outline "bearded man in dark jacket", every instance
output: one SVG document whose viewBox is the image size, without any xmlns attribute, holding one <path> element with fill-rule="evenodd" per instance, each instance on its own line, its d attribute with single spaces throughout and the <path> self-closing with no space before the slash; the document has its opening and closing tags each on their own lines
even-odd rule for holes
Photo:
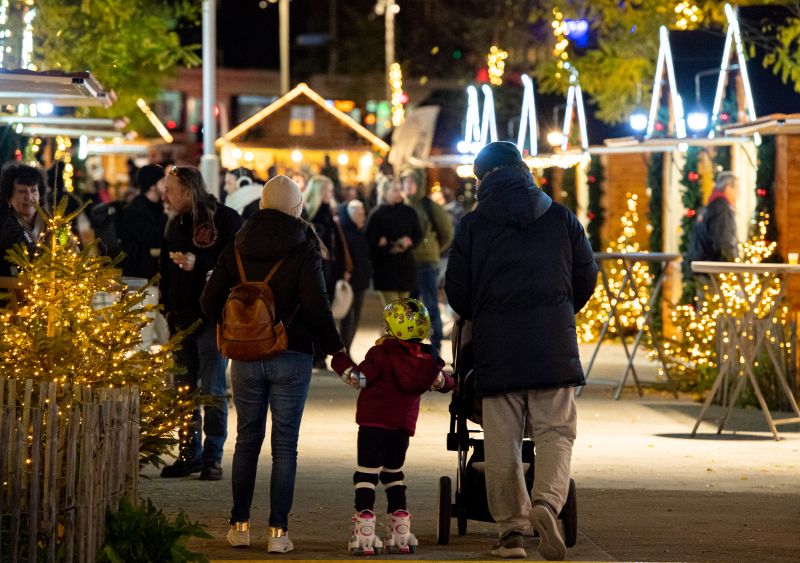
<svg viewBox="0 0 800 563">
<path fill-rule="evenodd" d="M 475 158 L 474 171 L 478 180 L 477 209 L 464 217 L 457 227 L 444 282 L 449 303 L 460 316 L 472 322 L 476 391 L 482 399 L 487 494 L 490 511 L 497 524 L 500 539 L 491 554 L 502 557 L 525 557 L 523 530 L 532 525 L 541 537 L 539 551 L 546 559 L 562 560 L 567 551 L 557 524 L 557 516 L 565 504 L 569 485 L 572 446 L 576 435 L 576 413 L 573 387 L 586 384 L 578 352 L 574 315 L 587 303 L 596 285 L 598 269 L 583 228 L 574 214 L 538 189 L 515 144 L 501 142 L 488 144 Z M 521 441 L 526 432 L 536 443 L 535 478 L 532 493 L 526 490 L 521 457 Z"/>
</svg>

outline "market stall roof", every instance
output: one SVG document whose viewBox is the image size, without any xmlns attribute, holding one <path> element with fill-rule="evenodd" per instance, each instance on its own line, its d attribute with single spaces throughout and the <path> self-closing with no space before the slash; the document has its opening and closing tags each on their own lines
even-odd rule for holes
<svg viewBox="0 0 800 563">
<path fill-rule="evenodd" d="M 257 148 L 320 150 L 363 150 L 372 148 L 384 153 L 389 151 L 389 145 L 350 117 L 327 103 L 325 99 L 305 84 L 301 83 L 285 95 L 234 128 L 216 141 L 217 148 L 227 143 Z"/>
<path fill-rule="evenodd" d="M 90 138 L 117 138 L 121 139 L 125 137 L 123 130 L 126 124 L 124 120 L 116 120 L 104 118 L 90 118 L 41 115 L 36 116 L 0 115 L 0 124 L 15 126 L 18 133 L 30 136 L 53 137 L 59 135 L 73 137 L 86 136 Z"/>
<path fill-rule="evenodd" d="M 750 136 L 757 133 L 763 135 L 786 134 L 796 134 L 800 133 L 800 113 L 785 114 L 781 113 L 777 113 L 762 117 L 750 122 L 732 124 L 724 129 L 726 135 L 733 136 Z"/>
<path fill-rule="evenodd" d="M 90 72 L 82 72 L 68 73 L 58 71 L 0 70 L 0 104 L 28 104 L 40 102 L 47 102 L 57 107 L 98 106 L 109 107 L 112 102 L 113 95 L 104 91 L 102 86 Z"/>
</svg>

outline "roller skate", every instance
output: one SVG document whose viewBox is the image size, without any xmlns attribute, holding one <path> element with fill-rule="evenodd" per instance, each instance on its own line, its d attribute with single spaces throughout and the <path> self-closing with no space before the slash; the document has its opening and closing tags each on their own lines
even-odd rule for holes
<svg viewBox="0 0 800 563">
<path fill-rule="evenodd" d="M 352 535 L 348 543 L 348 548 L 351 555 L 380 555 L 383 545 L 380 539 L 375 533 L 376 523 L 376 518 L 373 512 L 369 510 L 365 510 L 360 512 L 355 513 L 352 519 L 353 525 L 353 530 Z"/>
<path fill-rule="evenodd" d="M 394 554 L 404 554 L 415 553 L 418 542 L 417 538 L 411 532 L 411 514 L 405 510 L 398 510 L 388 515 L 387 535 L 384 542 L 388 551 Z"/>
</svg>

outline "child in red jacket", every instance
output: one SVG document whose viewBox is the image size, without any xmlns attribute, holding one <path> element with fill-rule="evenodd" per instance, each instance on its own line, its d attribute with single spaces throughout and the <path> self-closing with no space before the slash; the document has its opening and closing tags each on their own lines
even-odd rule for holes
<svg viewBox="0 0 800 563">
<path fill-rule="evenodd" d="M 384 308 L 385 334 L 367 353 L 364 361 L 357 366 L 345 353 L 333 357 L 333 369 L 354 387 L 361 388 L 357 403 L 356 421 L 359 426 L 357 450 L 358 466 L 354 475 L 355 501 L 354 530 L 348 545 L 351 554 L 368 555 L 379 553 L 384 544 L 391 553 L 414 553 L 418 542 L 410 530 L 410 515 L 407 511 L 403 467 L 410 436 L 414 434 L 419 411 L 420 396 L 428 390 L 449 391 L 454 387 L 453 378 L 443 372 L 444 362 L 432 354 L 430 346 L 420 343 L 428 334 L 430 323 L 429 313 L 423 304 L 415 299 L 399 298 Z M 388 530 L 383 544 L 375 533 L 375 488 L 379 481 L 384 485 L 388 503 Z"/>
</svg>

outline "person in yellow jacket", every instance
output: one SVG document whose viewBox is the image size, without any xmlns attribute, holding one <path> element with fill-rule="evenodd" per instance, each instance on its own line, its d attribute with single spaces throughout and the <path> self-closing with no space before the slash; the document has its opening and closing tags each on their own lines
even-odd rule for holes
<svg viewBox="0 0 800 563">
<path fill-rule="evenodd" d="M 423 239 L 413 250 L 416 267 L 416 291 L 412 294 L 421 300 L 429 311 L 431 320 L 431 345 L 436 355 L 440 353 L 443 334 L 442 323 L 438 303 L 438 291 L 439 265 L 441 256 L 450 246 L 453 236 L 453 225 L 450 216 L 444 208 L 429 197 L 424 170 L 419 168 L 407 168 L 401 174 L 401 180 L 408 197 L 408 201 L 417 213 L 422 231 Z"/>
</svg>

